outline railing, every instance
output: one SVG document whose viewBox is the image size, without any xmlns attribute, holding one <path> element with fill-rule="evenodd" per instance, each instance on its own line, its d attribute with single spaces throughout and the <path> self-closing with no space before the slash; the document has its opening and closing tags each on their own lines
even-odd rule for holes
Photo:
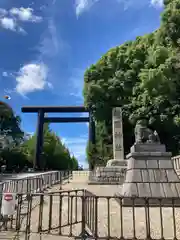
<svg viewBox="0 0 180 240">
<path fill-rule="evenodd" d="M 124 202 L 130 199 L 118 197 L 97 196 L 86 190 L 82 189 L 80 190 L 76 190 L 56 192 L 48 194 L 42 193 L 29 195 L 28 199 L 28 203 L 26 207 L 21 202 L 22 195 L 18 195 L 18 206 L 15 213 L 6 223 L 1 226 L 0 230 L 7 229 L 14 229 L 14 235 L 20 236 L 20 239 L 32 239 L 39 234 L 40 234 L 43 240 L 43 235 L 50 235 L 74 237 L 81 239 L 88 237 L 92 239 L 116 239 L 123 240 L 138 239 L 142 240 L 147 239 L 155 240 L 160 239 L 174 239 L 175 240 L 180 239 L 180 206 L 179 208 L 180 199 L 174 198 L 167 199 L 169 203 L 168 205 L 164 205 L 163 199 L 151 198 L 131 198 L 132 205 L 128 206 L 124 205 Z M 144 203 L 140 206 L 135 205 L 136 200 Z M 152 202 L 157 204 L 152 206 Z M 36 209 L 34 210 L 35 202 L 36 204 Z"/>
<path fill-rule="evenodd" d="M 89 170 L 82 170 L 80 171 L 74 171 L 72 172 L 73 176 L 88 176 L 90 172 Z"/>
<path fill-rule="evenodd" d="M 97 233 L 98 219 L 98 215 L 97 217 L 98 211 L 98 203 L 96 195 L 86 190 L 85 192 L 84 190 L 84 204 L 82 204 L 82 232 L 84 236 L 88 235 L 89 237 L 88 231 L 86 231 L 86 229 L 87 227 L 90 231 L 93 237 L 97 238 L 96 231 Z"/>
<path fill-rule="evenodd" d="M 3 192 L 21 193 L 28 193 L 37 192 L 41 192 L 43 189 L 44 184 L 43 183 L 43 179 L 40 177 L 30 177 L 26 178 L 20 179 L 15 179 L 11 180 L 1 183 L 0 187 L 1 187 L 0 191 Z"/>
<path fill-rule="evenodd" d="M 62 184 L 64 180 L 70 179 L 72 177 L 72 173 L 71 171 L 61 172 L 54 171 L 52 172 L 41 173 L 34 175 L 36 176 L 25 177 L 21 179 L 10 179 L 0 184 L 0 212 L 1 214 L 2 198 L 2 193 L 6 193 L 8 192 L 12 193 L 21 194 L 23 195 L 23 200 L 26 200 L 28 194 L 42 192 L 48 188 L 49 188 L 56 184 Z"/>
<path fill-rule="evenodd" d="M 28 203 L 25 207 L 22 203 L 22 194 L 18 194 L 17 207 L 16 212 L 5 223 L 4 221 L 0 228 L 0 231 L 7 230 L 15 230 L 14 237 L 19 236 L 24 234 L 25 240 L 29 236 L 37 233 L 44 234 L 51 234 L 67 236 L 79 236 L 82 231 L 83 230 L 81 226 L 82 220 L 82 208 L 84 201 L 84 189 L 80 190 L 62 191 L 59 192 L 30 194 L 28 196 Z M 74 226 L 78 227 L 75 229 Z M 74 234 L 74 229 L 76 232 Z M 35 209 L 35 211 L 32 210 Z M 0 234 L 1 237 L 1 231 Z"/>
<path fill-rule="evenodd" d="M 41 192 L 45 189 L 49 188 L 56 184 L 61 183 L 62 181 L 72 177 L 72 172 L 70 171 L 65 171 L 57 172 L 59 171 L 55 171 L 51 172 L 39 173 L 35 175 L 28 174 L 30 175 L 30 176 L 17 179 L 11 178 L 10 178 L 4 182 L 0 183 L 0 192 L 24 193 L 32 193 Z"/>
</svg>

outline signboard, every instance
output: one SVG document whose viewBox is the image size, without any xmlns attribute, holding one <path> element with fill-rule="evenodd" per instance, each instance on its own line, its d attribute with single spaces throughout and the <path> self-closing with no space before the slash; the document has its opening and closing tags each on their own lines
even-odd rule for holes
<svg viewBox="0 0 180 240">
<path fill-rule="evenodd" d="M 4 200 L 9 202 L 10 201 L 14 200 L 13 199 L 13 197 L 11 193 L 8 193 L 4 195 Z"/>
<path fill-rule="evenodd" d="M 16 202 L 17 202 L 16 198 L 16 194 L 14 193 L 3 193 L 2 201 L 2 205 L 1 210 L 2 215 L 13 215 L 15 211 Z"/>
</svg>

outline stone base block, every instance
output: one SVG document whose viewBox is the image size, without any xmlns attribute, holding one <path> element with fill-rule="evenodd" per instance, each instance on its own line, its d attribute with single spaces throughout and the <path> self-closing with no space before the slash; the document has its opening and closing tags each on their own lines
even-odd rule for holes
<svg viewBox="0 0 180 240">
<path fill-rule="evenodd" d="M 162 152 L 162 153 L 166 152 L 166 148 L 164 144 L 156 143 L 138 143 L 134 144 L 131 148 L 131 152 L 130 150 L 131 153 L 136 152 Z"/>
<path fill-rule="evenodd" d="M 94 183 L 99 184 L 110 184 L 108 185 L 117 184 L 123 184 L 125 177 L 126 172 L 126 168 L 114 167 L 97 167 L 94 171 L 90 173 L 89 177 L 89 181 L 94 184 Z"/>
<path fill-rule="evenodd" d="M 109 182 L 105 181 L 104 182 L 100 181 L 88 181 L 88 185 L 118 185 L 123 184 L 123 180 L 122 182 L 111 182 L 113 181 Z"/>
<path fill-rule="evenodd" d="M 123 185 L 121 193 L 120 191 L 121 196 L 133 198 L 175 198 L 179 198 L 180 200 L 180 184 L 179 182 L 175 183 L 128 183 L 126 181 Z"/>
<path fill-rule="evenodd" d="M 125 176 L 126 171 L 126 167 L 120 167 L 122 168 L 118 167 L 97 167 L 96 170 L 95 169 L 92 175 L 99 177 L 113 177 L 111 178 Z"/>
<path fill-rule="evenodd" d="M 160 207 L 172 207 L 172 206 L 176 207 L 180 207 L 180 199 L 178 198 L 128 198 L 122 196 L 121 194 L 117 193 L 114 196 L 116 197 L 116 201 L 121 205 L 125 207 Z"/>
<path fill-rule="evenodd" d="M 89 184 L 99 184 L 114 185 L 115 183 L 115 185 L 119 184 L 117 185 L 122 185 L 124 181 L 124 176 L 119 177 L 115 177 L 101 176 L 95 177 L 97 176 L 90 176 L 89 179 Z"/>
<path fill-rule="evenodd" d="M 138 159 L 140 160 L 144 160 L 144 161 L 148 159 L 156 159 L 169 160 L 171 158 L 172 154 L 169 152 L 132 152 L 127 155 L 126 156 L 127 161 L 129 161 L 130 158 L 134 158 L 138 160 Z"/>
</svg>

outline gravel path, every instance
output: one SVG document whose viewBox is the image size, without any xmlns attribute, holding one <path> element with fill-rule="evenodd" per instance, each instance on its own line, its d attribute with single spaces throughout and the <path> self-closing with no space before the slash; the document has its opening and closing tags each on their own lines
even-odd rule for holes
<svg viewBox="0 0 180 240">
<path fill-rule="evenodd" d="M 109 235 L 115 238 L 123 236 L 130 239 L 135 237 L 138 239 L 145 239 L 147 230 L 146 229 L 146 221 L 145 208 L 134 208 L 134 215 L 132 207 L 122 207 L 122 211 L 119 203 L 113 198 L 109 200 L 109 204 L 107 198 L 100 197 L 98 200 L 98 233 L 99 237 L 104 238 Z M 151 207 L 149 211 L 150 221 L 150 232 L 152 239 L 161 239 L 162 234 L 165 239 L 174 239 L 173 216 L 173 211 L 171 207 L 169 208 L 166 207 L 162 208 L 162 224 L 161 223 L 161 219 L 160 208 Z M 87 185 L 84 183 L 83 185 L 70 183 L 63 188 L 67 189 L 70 188 L 74 189 L 77 187 L 84 187 L 89 191 L 99 196 L 113 196 L 115 192 L 120 191 L 122 187 L 115 185 Z M 176 231 L 176 238 L 180 240 L 180 208 L 175 208 L 174 212 L 174 216 Z M 135 221 L 135 226 L 133 226 L 133 214 Z M 161 224 L 163 225 L 163 229 L 161 233 Z M 109 205 L 109 216 L 107 209 Z M 135 232 L 132 230 L 135 229 Z"/>
<path fill-rule="evenodd" d="M 133 239 L 134 235 L 138 239 L 146 239 L 146 234 L 147 230 L 146 227 L 145 208 L 134 208 L 134 212 L 130 207 L 121 207 L 114 198 L 103 198 L 103 196 L 113 196 L 115 192 L 120 191 L 120 186 L 115 185 L 106 186 L 108 185 L 87 185 L 85 176 L 84 180 L 81 176 L 81 181 L 76 180 L 62 186 L 63 190 L 70 190 L 85 189 L 96 195 L 100 196 L 97 201 L 98 203 L 98 236 L 105 239 L 109 235 L 115 238 L 124 236 L 124 238 Z M 59 186 L 55 186 L 48 192 L 58 192 L 53 194 L 52 201 L 52 214 L 50 214 L 50 198 L 46 196 L 45 199 L 45 203 L 43 206 L 43 214 L 42 229 L 47 230 L 49 225 L 54 228 L 49 235 L 47 231 L 40 236 L 39 234 L 34 234 L 38 231 L 39 213 L 39 207 L 36 207 L 31 214 L 31 233 L 29 239 L 38 240 L 50 240 L 63 239 L 61 240 L 70 239 L 75 239 L 72 237 L 63 237 L 60 235 L 79 235 L 81 232 L 81 224 L 77 221 L 81 221 L 82 201 L 81 193 L 79 192 L 77 197 L 71 197 L 68 204 L 68 195 L 59 196 Z M 162 239 L 162 232 L 165 239 L 174 239 L 173 226 L 173 215 L 172 208 L 162 208 L 162 220 L 160 217 L 160 208 L 150 208 L 149 214 L 150 216 L 150 231 L 152 239 Z M 180 208 L 175 208 L 176 232 L 177 234 L 176 239 L 180 239 Z M 16 239 L 23 240 L 26 238 L 23 232 L 17 238 L 13 238 L 13 234 L 11 233 L 8 238 L 2 238 L 0 233 L 0 239 Z M 22 223 L 21 230 L 24 231 L 26 223 L 26 217 Z M 72 213 L 68 221 L 68 211 Z M 133 215 L 135 220 L 135 224 L 133 227 Z M 163 226 L 163 232 L 161 230 L 161 221 Z M 62 200 L 62 211 L 60 206 Z M 48 217 L 52 215 L 52 220 Z M 109 215 L 107 210 L 109 206 Z M 61 219 L 59 214 L 61 211 Z M 77 219 L 75 219 L 75 215 L 77 215 Z M 62 227 L 58 228 L 60 224 Z"/>
</svg>

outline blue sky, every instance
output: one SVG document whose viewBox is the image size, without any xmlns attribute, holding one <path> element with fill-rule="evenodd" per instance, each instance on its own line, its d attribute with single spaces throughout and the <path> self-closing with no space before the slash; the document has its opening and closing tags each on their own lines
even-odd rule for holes
<svg viewBox="0 0 180 240">
<path fill-rule="evenodd" d="M 160 24 L 160 14 L 163 8 L 163 0 L 36 0 L 32 1 L 28 0 L 0 0 L 0 98 L 4 101 L 3 95 L 7 94 L 11 96 L 11 100 L 7 100 L 14 110 L 16 114 L 20 115 L 22 119 L 22 128 L 29 133 L 33 133 L 36 128 L 36 114 L 21 113 L 21 107 L 31 105 L 47 105 L 51 106 L 70 105 L 83 105 L 82 88 L 83 90 L 83 75 L 86 68 L 97 61 L 102 55 L 112 47 L 119 45 L 140 35 L 151 32 L 158 28 Z M 70 124 L 72 123 L 51 124 L 52 129 L 56 131 L 71 151 L 78 159 L 80 164 L 86 166 L 85 159 L 85 149 L 88 136 L 88 124 L 82 123 Z M 80 116 L 80 114 L 66 114 L 66 116 Z M 49 116 L 55 116 L 54 113 Z"/>
</svg>

